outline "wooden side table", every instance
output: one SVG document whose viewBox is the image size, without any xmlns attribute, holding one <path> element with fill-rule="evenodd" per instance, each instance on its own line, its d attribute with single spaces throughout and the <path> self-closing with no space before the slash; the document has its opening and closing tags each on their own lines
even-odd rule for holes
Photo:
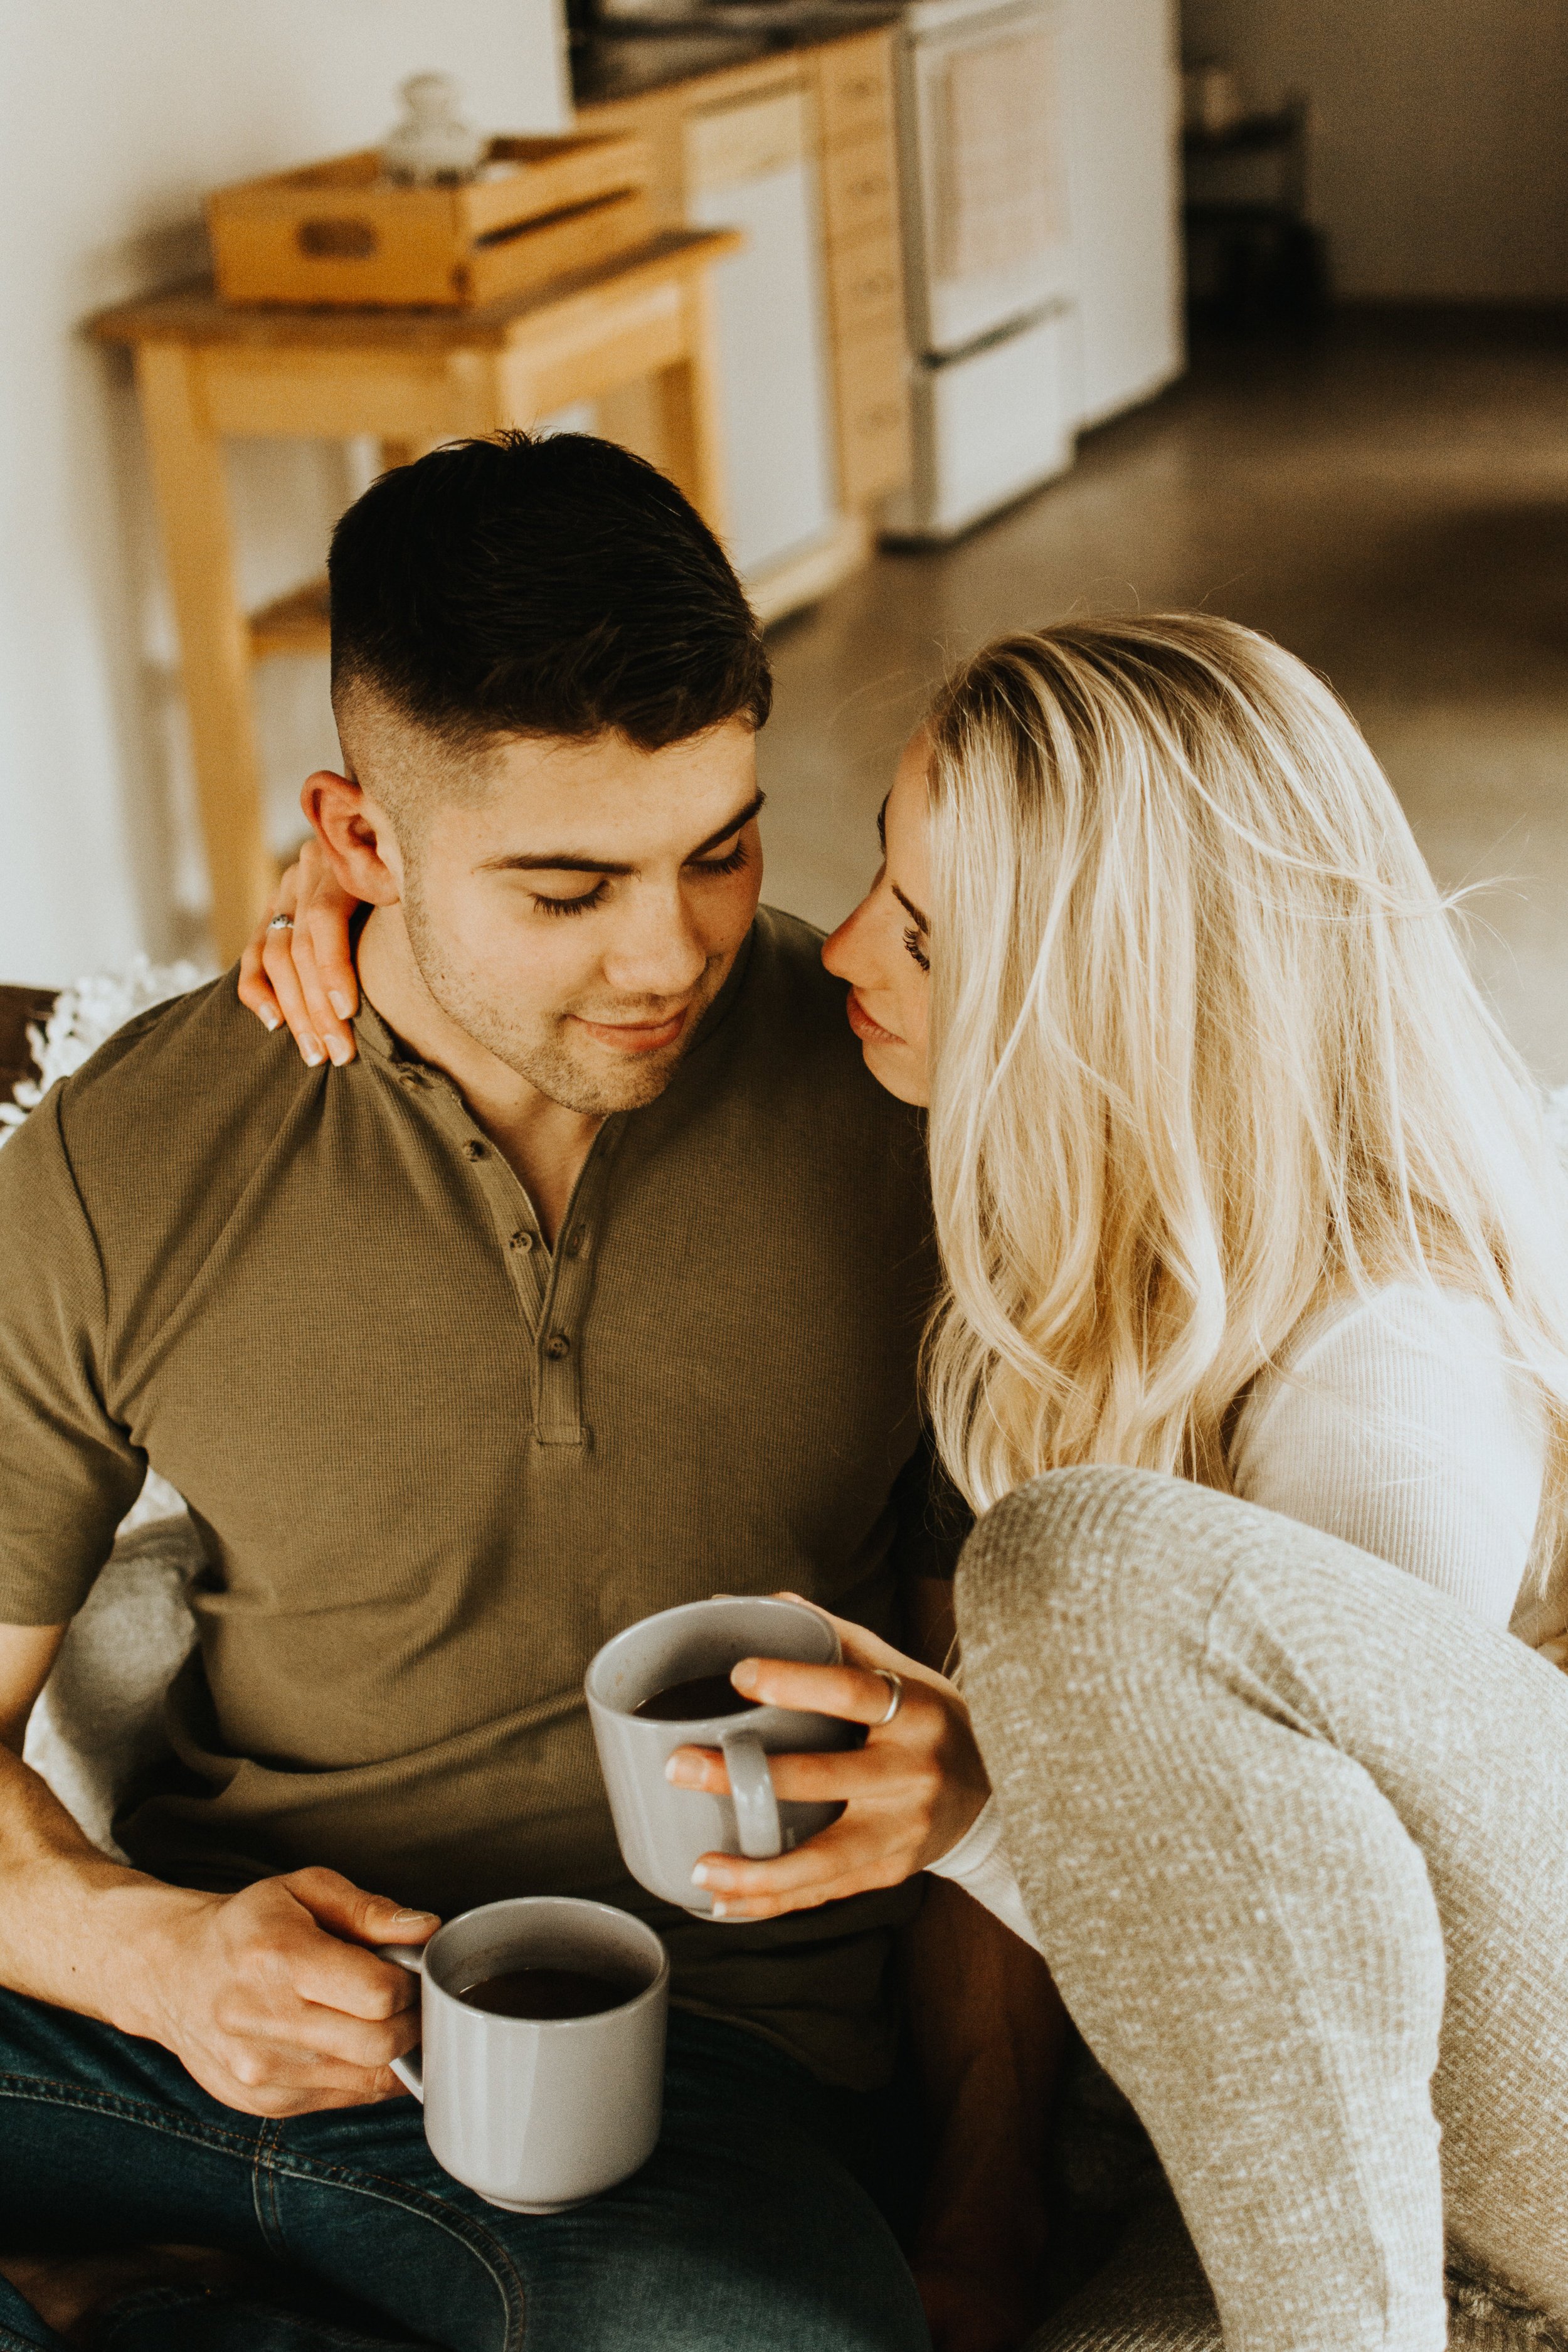
<svg viewBox="0 0 1568 2352">
<path fill-rule="evenodd" d="M 648 377 L 655 384 L 666 470 L 721 534 L 725 517 L 710 270 L 742 241 L 733 231 L 669 231 L 616 260 L 531 295 L 461 312 L 228 309 L 202 283 L 111 309 L 90 322 L 99 340 L 132 346 L 180 648 L 201 816 L 211 876 L 215 947 L 224 961 L 237 956 L 277 878 L 266 837 L 249 671 L 254 659 L 327 646 L 325 581 L 312 583 L 252 616 L 239 607 L 221 444 L 225 436 L 378 438 L 390 466 L 445 439 L 528 425 L 557 409 Z"/>
</svg>

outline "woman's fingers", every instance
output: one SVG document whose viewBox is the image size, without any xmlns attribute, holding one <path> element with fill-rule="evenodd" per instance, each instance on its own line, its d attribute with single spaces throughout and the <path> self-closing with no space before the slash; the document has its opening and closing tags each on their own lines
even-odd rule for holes
<svg viewBox="0 0 1568 2352">
<path fill-rule="evenodd" d="M 354 1057 L 355 1040 L 346 1019 L 338 1015 L 329 1000 L 328 988 L 319 962 L 309 918 L 296 916 L 294 930 L 285 935 L 291 949 L 295 973 L 310 1017 L 311 1031 L 331 1061 L 340 1066 Z"/>
<path fill-rule="evenodd" d="M 990 1790 L 962 1696 L 949 1681 L 865 1634 L 848 1663 L 832 1667 L 767 1659 L 744 1660 L 731 1676 L 742 1694 L 769 1704 L 826 1715 L 867 1727 L 865 1744 L 845 1750 L 770 1753 L 769 1765 L 775 1795 L 784 1802 L 837 1802 L 847 1808 L 838 1820 L 786 1855 L 758 1863 L 711 1853 L 699 1865 L 699 1880 L 713 1893 L 719 1916 L 763 1918 L 902 1881 L 950 1851 L 979 1815 Z M 688 1746 L 670 1754 L 665 1772 L 672 1784 L 720 1797 L 731 1793 L 722 1751 Z M 847 1654 L 859 1630 L 841 1625 L 840 1642 Z M 899 1704 L 889 1717 L 889 1675 L 900 1681 Z"/>
<path fill-rule="evenodd" d="M 895 1673 L 905 1685 L 904 1702 L 913 1705 L 921 1684 L 934 1678 L 890 1648 L 886 1654 L 899 1663 L 882 1671 L 862 1664 L 822 1665 L 772 1659 L 744 1658 L 733 1669 L 730 1677 L 737 1691 L 759 1703 L 827 1715 L 870 1727 L 887 1720 L 894 1691 L 884 1673 Z"/>
<path fill-rule="evenodd" d="M 289 915 L 292 928 L 261 929 L 242 958 L 241 998 L 265 1020 L 268 1005 L 286 1021 L 307 1064 L 316 1067 L 326 1057 L 340 1065 L 353 1059 L 357 1048 L 350 1022 L 359 998 L 351 945 L 352 920 L 357 903 L 339 884 L 316 840 L 310 839 L 281 881 L 272 912 Z"/>
<path fill-rule="evenodd" d="M 291 945 L 292 930 L 269 930 L 262 951 L 265 969 L 278 1004 L 305 1062 L 313 1068 L 327 1057 L 300 984 Z"/>
<path fill-rule="evenodd" d="M 771 1917 L 863 1892 L 900 1885 L 919 1866 L 908 1849 L 889 1842 L 886 1836 L 859 1826 L 847 1814 L 789 1854 L 767 1863 L 755 1863 L 716 1853 L 701 1857 L 693 1874 L 695 1882 L 712 1894 L 715 1916 L 730 1919 Z"/>
<path fill-rule="evenodd" d="M 910 1657 L 864 1627 L 835 1616 L 831 1612 L 793 1592 L 780 1591 L 772 1597 L 793 1601 L 820 1615 L 837 1635 L 843 1658 L 848 1664 L 896 1673 L 907 1683 L 922 1682 L 945 1690 L 952 1687 L 945 1675 Z"/>
<path fill-rule="evenodd" d="M 352 1059 L 357 1047 L 350 1024 L 360 1000 L 352 947 L 352 924 L 358 902 L 343 889 L 316 843 L 310 843 L 302 860 L 302 886 L 296 917 L 295 947 L 307 999 L 322 1025 L 321 1034 L 334 1061 Z M 347 1049 L 342 1055 L 332 1050 L 334 1037 Z"/>
<path fill-rule="evenodd" d="M 898 1749 L 881 1746 L 849 1750 L 772 1754 L 768 1760 L 775 1795 L 780 1801 L 815 1803 L 895 1799 L 900 1792 L 914 1793 L 923 1787 L 925 1776 Z M 666 1778 L 677 1786 L 721 1796 L 731 1793 L 725 1761 L 721 1751 L 688 1748 L 676 1750 L 666 1764 Z"/>
<path fill-rule="evenodd" d="M 279 936 L 268 929 L 275 915 L 293 914 L 297 900 L 300 868 L 298 862 L 285 871 L 269 907 L 242 953 L 237 992 L 241 1002 L 272 1032 L 286 1018 L 266 966 L 266 953 L 271 940 Z"/>
</svg>

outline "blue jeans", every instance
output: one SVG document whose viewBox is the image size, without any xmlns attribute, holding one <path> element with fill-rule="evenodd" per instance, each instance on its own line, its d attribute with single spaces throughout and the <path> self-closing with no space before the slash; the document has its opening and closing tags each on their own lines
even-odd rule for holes
<svg viewBox="0 0 1568 2352">
<path fill-rule="evenodd" d="M 0 1991 L 0 2248 L 190 2242 L 246 2253 L 279 2265 L 279 2294 L 182 2286 L 142 2289 L 116 2305 L 104 2341 L 117 2352 L 351 2352 L 439 2347 L 457 2352 L 929 2352 L 929 2337 L 913 2283 L 891 2231 L 857 2173 L 886 2103 L 819 2086 L 801 2065 L 757 2036 L 714 2021 L 672 2012 L 662 2138 L 649 2164 L 613 2192 L 559 2216 L 512 2216 L 489 2205 L 441 2171 L 426 2149 L 419 2107 L 410 2099 L 274 2121 L 245 2116 L 213 2100 L 163 2049 L 64 2011 Z M 0 2280 L 0 2345 L 7 2352 L 53 2352 L 61 2340 Z"/>
</svg>

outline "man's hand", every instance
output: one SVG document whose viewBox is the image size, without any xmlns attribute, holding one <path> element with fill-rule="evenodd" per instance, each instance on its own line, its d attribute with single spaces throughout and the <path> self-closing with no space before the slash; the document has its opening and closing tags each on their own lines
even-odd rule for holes
<svg viewBox="0 0 1568 2352">
<path fill-rule="evenodd" d="M 131 2027 L 163 2043 L 214 2097 L 246 2113 L 279 2116 L 368 2103 L 403 2095 L 390 2064 L 419 2040 L 419 1979 L 363 1948 L 371 1943 L 424 1944 L 439 1923 L 432 1914 L 402 1910 L 391 1900 L 363 1892 L 333 1871 L 313 1867 L 260 1882 L 232 1896 L 181 1896 L 139 1951 L 141 1990 L 135 2005 L 146 2021 Z"/>
<path fill-rule="evenodd" d="M 710 1853 L 698 1864 L 699 1881 L 714 1893 L 713 1916 L 733 1920 L 763 1919 L 870 1889 L 897 1885 L 951 1850 L 983 1810 L 990 1790 L 963 1698 L 950 1681 L 858 1626 L 820 1611 L 838 1634 L 845 1664 L 835 1667 L 772 1660 L 742 1660 L 731 1675 L 738 1691 L 759 1702 L 829 1715 L 869 1727 L 866 1744 L 858 1749 L 770 1757 L 774 1792 L 781 1801 L 845 1802 L 841 1818 L 783 1858 L 759 1863 Z M 684 1747 L 668 1759 L 667 1777 L 678 1786 L 727 1794 L 728 1774 L 720 1751 Z M 889 1672 L 903 1683 L 900 1705 L 884 1725 L 889 1697 Z"/>
</svg>

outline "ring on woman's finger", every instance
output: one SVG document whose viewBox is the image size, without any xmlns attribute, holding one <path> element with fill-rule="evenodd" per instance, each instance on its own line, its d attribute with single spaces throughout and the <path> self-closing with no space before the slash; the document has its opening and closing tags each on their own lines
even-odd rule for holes
<svg viewBox="0 0 1568 2352">
<path fill-rule="evenodd" d="M 900 1708 L 904 1688 L 903 1680 L 896 1672 L 874 1667 L 873 1672 L 888 1685 L 889 1696 L 885 1714 L 869 1727 L 879 1729 L 891 1722 Z"/>
<path fill-rule="evenodd" d="M 279 913 L 272 918 L 267 926 L 268 931 L 292 930 L 294 927 L 294 918 L 285 913 Z"/>
</svg>

